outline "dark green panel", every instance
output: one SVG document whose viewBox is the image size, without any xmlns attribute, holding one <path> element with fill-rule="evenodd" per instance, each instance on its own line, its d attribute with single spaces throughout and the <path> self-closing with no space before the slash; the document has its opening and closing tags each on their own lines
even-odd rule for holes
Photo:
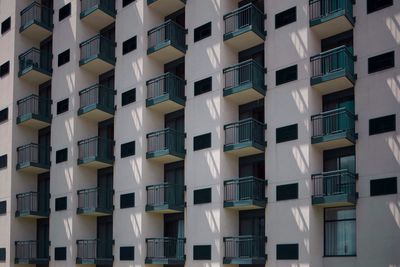
<svg viewBox="0 0 400 267">
<path fill-rule="evenodd" d="M 203 79 L 194 83 L 194 96 L 195 96 L 208 92 L 212 90 L 212 77 L 208 77 L 208 78 Z"/>
<path fill-rule="evenodd" d="M 0 169 L 2 168 L 6 168 L 7 166 L 7 154 L 5 155 L 0 156 Z"/>
<path fill-rule="evenodd" d="M 66 148 L 64 149 L 63 149 L 56 151 L 56 163 L 58 163 L 63 162 L 68 160 L 68 149 Z"/>
<path fill-rule="evenodd" d="M 6 248 L 0 248 L 0 262 L 5 262 L 6 260 Z"/>
<path fill-rule="evenodd" d="M 1 201 L 0 204 L 0 214 L 6 214 L 7 206 L 7 202 L 5 201 Z"/>
<path fill-rule="evenodd" d="M 66 210 L 67 208 L 67 197 L 60 197 L 55 199 L 55 211 L 57 211 Z"/>
<path fill-rule="evenodd" d="M 135 141 L 132 141 L 127 143 L 121 144 L 121 158 L 124 158 L 130 156 L 135 155 Z"/>
<path fill-rule="evenodd" d="M 276 71 L 276 84 L 277 86 L 291 81 L 297 80 L 298 76 L 298 74 L 297 65 L 295 65 Z"/>
<path fill-rule="evenodd" d="M 56 247 L 54 250 L 54 260 L 57 261 L 65 261 L 66 259 L 66 247 Z"/>
<path fill-rule="evenodd" d="M 4 121 L 8 120 L 8 108 L 6 108 L 0 111 L 0 123 L 4 122 Z"/>
<path fill-rule="evenodd" d="M 369 135 L 373 135 L 396 130 L 396 115 L 394 114 L 390 115 L 372 119 L 369 120 Z"/>
<path fill-rule="evenodd" d="M 280 185 L 276 187 L 276 199 L 277 201 L 294 199 L 298 199 L 298 183 L 294 183 L 292 184 Z"/>
<path fill-rule="evenodd" d="M 372 196 L 376 196 L 392 194 L 397 194 L 397 177 L 390 177 L 392 178 L 387 178 L 370 180 L 370 195 Z"/>
<path fill-rule="evenodd" d="M 193 248 L 193 260 L 211 260 L 211 245 L 194 245 Z"/>
<path fill-rule="evenodd" d="M 136 88 L 129 90 L 121 94 L 121 105 L 124 106 L 128 104 L 132 103 L 136 101 Z"/>
<path fill-rule="evenodd" d="M 277 244 L 277 260 L 298 260 L 299 258 L 299 249 L 298 244 Z"/>
<path fill-rule="evenodd" d="M 124 194 L 120 195 L 120 207 L 121 209 L 135 207 L 135 193 L 127 193 L 129 194 Z"/>
<path fill-rule="evenodd" d="M 195 151 L 211 147 L 211 133 L 201 135 L 197 136 L 196 135 L 193 139 L 193 147 L 194 151 Z"/>
<path fill-rule="evenodd" d="M 280 143 L 298 139 L 298 126 L 297 124 L 293 124 L 288 126 L 282 127 L 276 129 L 276 143 Z"/>
<path fill-rule="evenodd" d="M 126 247 L 120 247 L 120 261 L 133 261 L 134 259 L 134 246 L 130 246 Z"/>
<path fill-rule="evenodd" d="M 395 63 L 395 53 L 396 52 L 392 51 L 383 54 L 368 58 L 368 72 L 369 74 L 387 69 L 392 68 L 394 67 Z"/>
<path fill-rule="evenodd" d="M 207 203 L 211 203 L 211 198 L 212 200 L 211 192 L 212 194 L 211 188 L 206 188 L 204 189 L 195 190 L 193 191 L 194 195 L 194 204 L 200 204 Z"/>
</svg>

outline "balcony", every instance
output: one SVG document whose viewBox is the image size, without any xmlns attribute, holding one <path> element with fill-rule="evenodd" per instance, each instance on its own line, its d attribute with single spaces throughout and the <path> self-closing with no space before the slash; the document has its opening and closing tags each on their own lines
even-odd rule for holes
<svg viewBox="0 0 400 267">
<path fill-rule="evenodd" d="M 147 53 L 149 57 L 158 61 L 163 64 L 167 63 L 182 57 L 185 55 L 187 49 L 186 40 L 186 35 L 187 31 L 182 26 L 171 20 L 169 20 L 164 23 L 148 32 L 148 46 Z"/>
<path fill-rule="evenodd" d="M 152 160 L 163 163 L 169 163 L 179 161 L 184 159 L 186 152 L 184 148 L 185 138 L 185 134 L 176 131 L 168 128 L 163 130 L 147 134 L 147 146 L 148 150 L 146 154 L 146 158 Z"/>
<path fill-rule="evenodd" d="M 31 264 L 41 264 L 45 265 L 49 264 L 50 259 L 49 252 L 50 242 L 39 241 L 35 240 L 28 241 L 15 241 L 15 264 L 24 264 L 22 265 Z"/>
<path fill-rule="evenodd" d="M 146 238 L 147 254 L 145 260 L 145 264 L 174 265 L 184 265 L 186 257 L 185 254 L 185 238 L 179 238 L 164 237 L 160 238 Z"/>
<path fill-rule="evenodd" d="M 38 130 L 46 127 L 51 124 L 52 117 L 51 112 L 51 105 L 52 101 L 49 99 L 40 97 L 36 95 L 31 95 L 27 97 L 17 101 L 18 111 L 17 124 L 23 126 L 31 128 Z"/>
<path fill-rule="evenodd" d="M 87 71 L 97 75 L 99 75 L 110 70 L 114 68 L 116 60 L 115 55 L 115 51 L 116 43 L 99 34 L 80 44 L 80 59 L 79 63 L 80 67 Z"/>
<path fill-rule="evenodd" d="M 349 30 L 353 29 L 355 23 L 355 19 L 353 16 L 353 8 L 354 0 L 310 0 L 309 4 L 310 24 L 310 28 L 322 39 L 342 33 Z"/>
<path fill-rule="evenodd" d="M 312 129 L 313 133 L 311 139 L 311 143 L 325 150 L 330 149 L 339 148 L 349 146 L 355 144 L 357 138 L 357 134 L 355 132 L 355 121 L 357 120 L 357 116 L 352 113 L 345 108 L 341 108 L 329 111 L 318 114 L 311 117 L 312 125 Z"/>
<path fill-rule="evenodd" d="M 114 142 L 115 141 L 99 137 L 93 137 L 88 139 L 82 140 L 78 142 L 78 154 L 79 152 L 78 161 L 78 165 L 79 165 L 96 169 L 99 169 L 112 166 L 114 162 Z"/>
<path fill-rule="evenodd" d="M 323 95 L 343 90 L 354 86 L 356 78 L 356 74 L 354 72 L 354 63 L 357 59 L 353 55 L 352 48 L 343 46 L 321 53 L 311 58 L 311 86 Z"/>
<path fill-rule="evenodd" d="M 18 147 L 17 150 L 17 161 L 16 170 L 28 173 L 35 174 L 39 174 L 47 172 L 50 170 L 50 153 L 51 147 L 38 144 L 31 143 L 26 145 Z"/>
<path fill-rule="evenodd" d="M 184 108 L 186 99 L 185 94 L 185 86 L 186 82 L 181 78 L 177 76 L 172 73 L 167 73 L 160 76 L 150 80 L 146 82 L 147 88 L 147 92 L 146 107 L 153 109 L 164 114 L 179 110 Z"/>
<path fill-rule="evenodd" d="M 36 48 L 32 48 L 19 56 L 19 68 L 18 77 L 33 84 L 38 85 L 50 80 L 52 76 L 52 55 L 49 54 Z"/>
<path fill-rule="evenodd" d="M 78 112 L 78 116 L 97 122 L 103 121 L 110 118 L 114 116 L 115 109 L 114 102 L 115 95 L 115 91 L 108 88 L 102 85 L 97 84 L 85 89 L 84 89 L 79 92 L 80 100 L 80 106 Z"/>
<path fill-rule="evenodd" d="M 185 205 L 184 200 L 184 196 L 185 186 L 181 185 L 164 183 L 164 184 L 155 185 L 151 185 L 146 187 L 147 193 L 147 200 L 146 211 L 150 212 L 163 213 L 176 213 L 183 212 Z"/>
<path fill-rule="evenodd" d="M 224 207 L 233 209 L 242 210 L 247 210 L 265 208 L 266 204 L 265 189 L 266 181 L 255 177 L 246 177 L 242 178 L 224 181 Z"/>
<path fill-rule="evenodd" d="M 80 17 L 81 21 L 89 25 L 96 31 L 100 31 L 102 29 L 115 21 L 116 12 L 115 7 L 115 0 L 81 0 L 81 10 Z"/>
<path fill-rule="evenodd" d="M 225 86 L 223 92 L 224 97 L 240 105 L 261 99 L 265 96 L 266 90 L 265 81 L 265 77 L 266 69 L 254 60 L 247 60 L 223 70 L 225 81 Z"/>
<path fill-rule="evenodd" d="M 149 8 L 154 10 L 158 13 L 164 17 L 177 11 L 185 7 L 186 3 L 186 0 L 147 0 L 147 4 Z"/>
<path fill-rule="evenodd" d="M 77 246 L 77 253 L 76 264 L 91 265 L 112 265 L 114 260 L 112 253 L 114 242 L 113 240 L 106 240 L 95 239 L 91 240 L 76 240 Z"/>
<path fill-rule="evenodd" d="M 312 204 L 324 207 L 331 207 L 340 206 L 355 205 L 358 197 L 358 193 L 356 191 L 356 174 L 353 173 L 347 170 L 338 170 L 336 171 L 325 172 L 318 174 L 312 175 L 312 183 L 313 187 Z"/>
<path fill-rule="evenodd" d="M 261 153 L 265 151 L 266 142 L 265 141 L 265 131 L 266 125 L 252 118 L 248 118 L 237 122 L 228 124 L 224 126 L 225 133 L 225 137 L 224 152 L 232 154 L 239 157 Z"/>
<path fill-rule="evenodd" d="M 108 188 L 94 188 L 90 189 L 86 189 L 77 191 L 78 197 L 78 203 L 77 214 L 87 215 L 92 216 L 103 216 L 112 215 L 114 207 L 113 206 L 113 190 Z"/>
<path fill-rule="evenodd" d="M 267 241 L 266 237 L 258 236 L 239 236 L 237 237 L 224 237 L 225 252 L 223 260 L 223 264 L 238 264 L 249 265 L 256 264 L 265 265 L 267 257 L 265 253 L 265 244 Z"/>
<path fill-rule="evenodd" d="M 253 47 L 262 43 L 265 41 L 266 33 L 264 29 L 264 21 L 266 17 L 261 10 L 260 10 L 253 4 L 250 3 L 234 11 L 229 13 L 224 16 L 225 29 L 224 38 L 225 43 L 238 51 L 241 51 Z"/>
<path fill-rule="evenodd" d="M 48 218 L 50 213 L 49 203 L 50 195 L 47 195 L 35 192 L 26 192 L 28 193 L 17 194 L 16 199 L 17 197 L 17 209 L 15 213 L 15 217 L 32 218 Z"/>
<path fill-rule="evenodd" d="M 21 34 L 37 42 L 39 42 L 45 39 L 50 36 L 51 36 L 53 28 L 53 10 L 45 6 L 40 5 L 38 2 L 33 2 L 28 6 L 20 12 L 21 20 L 21 25 L 19 30 Z"/>
</svg>

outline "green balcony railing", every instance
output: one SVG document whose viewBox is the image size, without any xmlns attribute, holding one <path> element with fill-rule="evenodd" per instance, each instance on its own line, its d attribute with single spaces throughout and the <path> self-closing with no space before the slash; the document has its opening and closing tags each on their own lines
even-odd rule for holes
<svg viewBox="0 0 400 267">
<path fill-rule="evenodd" d="M 152 153 L 160 151 L 168 151 L 173 154 L 185 154 L 184 144 L 185 134 L 169 128 L 147 134 L 147 143 L 148 153 Z"/>
<path fill-rule="evenodd" d="M 162 183 L 164 184 L 152 185 L 146 187 L 147 193 L 147 209 L 153 209 L 159 207 L 167 206 L 170 208 L 184 208 L 184 189 L 185 189 L 184 185 L 171 184 L 167 183 Z"/>
<path fill-rule="evenodd" d="M 313 25 L 318 23 L 322 20 L 337 16 L 337 14 L 343 14 L 347 16 L 353 22 L 353 0 L 310 0 L 309 3 L 310 24 Z"/>
<path fill-rule="evenodd" d="M 172 73 L 166 73 L 162 75 L 147 81 L 147 94 L 146 105 L 149 106 L 156 102 L 160 102 L 157 100 L 169 99 L 179 103 L 184 104 L 185 102 L 185 84 L 186 84 L 185 80 L 179 77 Z"/>
<path fill-rule="evenodd" d="M 31 143 L 26 145 L 18 147 L 17 150 L 17 169 L 21 168 L 25 166 L 29 166 L 31 164 L 39 165 L 43 167 L 44 168 L 50 168 L 50 152 L 51 148 L 48 146 L 37 144 Z"/>
<path fill-rule="evenodd" d="M 38 95 L 31 95 L 29 96 L 17 101 L 18 111 L 17 123 L 22 122 L 26 117 L 32 118 L 39 119 L 43 121 L 50 122 L 51 120 L 51 105 L 52 101 L 49 99 L 37 96 Z"/>
<path fill-rule="evenodd" d="M 228 237 L 224 237 L 223 240 L 225 245 L 224 260 L 224 264 L 236 263 L 240 260 L 253 260 L 254 262 L 261 261 L 256 263 L 266 262 L 266 258 L 265 251 L 265 244 L 268 240 L 264 237 L 260 236 L 256 236 L 246 235 L 247 236 Z"/>
<path fill-rule="evenodd" d="M 21 76 L 31 70 L 35 70 L 46 74 L 50 76 L 51 76 L 52 70 L 52 55 L 36 48 L 32 48 L 30 49 L 19 56 L 19 71 L 18 75 Z"/>
<path fill-rule="evenodd" d="M 80 100 L 80 112 L 84 112 L 85 109 L 89 109 L 93 107 L 101 109 L 110 113 L 114 113 L 115 97 L 115 91 L 108 88 L 99 84 L 97 84 L 85 89 L 84 89 L 79 92 Z"/>
<path fill-rule="evenodd" d="M 80 164 L 85 162 L 89 160 L 97 160 L 110 162 L 114 162 L 114 141 L 96 136 L 96 137 L 89 138 L 78 142 L 78 163 Z"/>
<path fill-rule="evenodd" d="M 97 9 L 99 9 L 108 14 L 111 16 L 115 17 L 116 13 L 115 4 L 115 0 L 81 0 L 81 15 L 80 13 L 81 18 L 86 16 L 92 12 Z"/>
<path fill-rule="evenodd" d="M 178 261 L 185 262 L 185 252 L 184 254 L 185 246 L 185 238 L 161 237 L 163 238 L 147 238 L 146 241 L 147 248 L 146 263 L 151 263 L 154 261 L 170 260 L 174 262 L 180 262 Z"/>
<path fill-rule="evenodd" d="M 115 59 L 115 51 L 116 43 L 99 34 L 97 34 L 88 40 L 81 43 L 80 46 L 80 65 L 83 65 L 90 61 L 98 58 L 103 60 L 115 66 L 116 57 Z"/>
<path fill-rule="evenodd" d="M 249 176 L 251 177 L 246 177 L 235 179 L 224 181 L 224 201 L 232 202 L 236 202 L 249 200 L 262 201 L 266 201 L 265 195 L 265 191 L 266 181 L 255 177 Z"/>
<path fill-rule="evenodd" d="M 20 32 L 24 31 L 27 28 L 33 24 L 37 24 L 49 30 L 52 30 L 53 26 L 53 10 L 47 7 L 42 5 L 37 2 L 33 2 L 28 6 L 20 12 L 21 20 Z"/>
<path fill-rule="evenodd" d="M 49 259 L 49 252 L 50 242 L 41 241 L 37 240 L 29 240 L 27 241 L 15 241 L 15 262 L 18 264 L 22 263 L 25 264 L 43 264 L 48 263 Z"/>
<path fill-rule="evenodd" d="M 76 260 L 77 264 L 100 264 L 98 265 L 107 264 L 112 264 L 113 260 L 113 256 L 112 252 L 114 241 L 110 240 L 93 239 L 91 240 L 76 240 L 77 246 L 77 256 Z"/>
<path fill-rule="evenodd" d="M 78 211 L 84 212 L 88 211 L 89 212 L 93 212 L 98 211 L 103 212 L 107 212 L 111 213 L 113 209 L 113 190 L 109 188 L 101 188 L 97 188 L 85 189 L 77 191 L 78 197 Z"/>
<path fill-rule="evenodd" d="M 228 124 L 224 126 L 225 132 L 225 146 L 236 145 L 244 143 L 250 142 L 257 145 L 261 147 L 265 147 L 265 124 L 258 121 L 252 118 L 248 118 L 237 122 Z"/>
<path fill-rule="evenodd" d="M 339 195 L 344 194 L 351 196 L 355 196 L 356 192 L 356 174 L 345 169 L 341 170 L 319 173 L 321 174 L 316 174 L 312 175 L 313 194 L 313 198 L 318 197 L 322 197 Z"/>
<path fill-rule="evenodd" d="M 164 23 L 148 31 L 148 46 L 147 55 L 154 52 L 169 45 L 170 45 L 184 52 L 185 52 L 187 48 L 186 43 L 186 32 L 185 28 L 173 21 L 169 20 Z"/>
<path fill-rule="evenodd" d="M 43 193 L 33 192 L 26 192 L 28 193 L 24 193 L 18 194 L 16 195 L 17 201 L 17 206 L 16 215 L 19 216 L 27 215 L 48 216 L 49 214 L 49 204 L 50 196 L 48 193 L 47 195 Z"/>
</svg>

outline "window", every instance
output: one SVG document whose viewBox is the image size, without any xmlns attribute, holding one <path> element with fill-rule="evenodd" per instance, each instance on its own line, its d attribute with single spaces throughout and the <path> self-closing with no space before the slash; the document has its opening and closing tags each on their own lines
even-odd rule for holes
<svg viewBox="0 0 400 267">
<path fill-rule="evenodd" d="M 380 10 L 393 5 L 393 0 L 367 0 L 367 14 Z"/>
<path fill-rule="evenodd" d="M 135 36 L 123 42 L 122 54 L 124 55 L 136 49 L 137 47 L 137 36 Z"/>
<path fill-rule="evenodd" d="M 299 258 L 299 248 L 298 244 L 277 244 L 276 251 L 277 249 L 277 260 L 298 260 Z"/>
<path fill-rule="evenodd" d="M 295 65 L 276 71 L 276 84 L 277 86 L 291 81 L 297 80 L 298 76 L 297 71 L 297 65 Z"/>
<path fill-rule="evenodd" d="M 54 257 L 55 261 L 61 261 L 66 260 L 66 247 L 56 247 L 54 250 Z"/>
<path fill-rule="evenodd" d="M 68 3 L 68 4 L 59 9 L 59 21 L 60 21 L 64 19 L 69 16 L 70 16 L 71 12 L 71 3 Z"/>
<path fill-rule="evenodd" d="M 130 156 L 135 155 L 135 141 L 131 141 L 133 142 L 124 143 L 126 144 L 121 144 L 121 158 L 124 158 Z"/>
<path fill-rule="evenodd" d="M 58 55 L 58 67 L 59 67 L 65 64 L 70 61 L 70 51 L 69 49 L 63 52 Z"/>
<path fill-rule="evenodd" d="M 9 72 L 9 61 L 6 62 L 0 66 L 0 77 L 2 77 L 8 74 Z"/>
<path fill-rule="evenodd" d="M 6 206 L 7 202 L 5 201 L 0 201 L 0 214 L 6 214 L 6 208 L 7 204 Z"/>
<path fill-rule="evenodd" d="M 124 106 L 128 104 L 132 103 L 136 101 L 136 89 L 131 89 L 121 94 L 121 105 Z"/>
<path fill-rule="evenodd" d="M 135 1 L 136 0 L 123 0 L 122 3 L 122 7 L 124 7 Z"/>
<path fill-rule="evenodd" d="M 6 260 L 6 248 L 0 248 L 0 262 L 5 262 Z"/>
<path fill-rule="evenodd" d="M 333 208 L 325 209 L 325 223 L 324 230 L 325 228 L 324 239 L 324 249 L 325 247 L 324 256 L 356 256 L 356 213 L 355 208 L 351 207 L 347 207 L 345 208 Z"/>
<path fill-rule="evenodd" d="M 392 178 L 387 178 L 370 180 L 370 196 L 376 196 L 392 194 L 397 194 L 397 177 L 390 177 Z"/>
<path fill-rule="evenodd" d="M 211 36 L 211 22 L 209 22 L 205 24 L 194 29 L 194 42 L 196 42 L 206 38 L 206 37 Z"/>
<path fill-rule="evenodd" d="M 60 114 L 68 111 L 69 107 L 69 103 L 68 99 L 68 98 L 61 101 L 57 102 L 57 114 Z"/>
<path fill-rule="evenodd" d="M 368 72 L 369 74 L 384 70 L 386 69 L 393 68 L 395 64 L 394 59 L 394 51 L 393 51 L 372 57 L 368 59 Z"/>
<path fill-rule="evenodd" d="M 124 194 L 120 195 L 120 207 L 121 209 L 135 207 L 135 193 L 127 193 L 129 194 Z"/>
<path fill-rule="evenodd" d="M 286 25 L 292 23 L 296 21 L 296 6 L 285 11 L 279 13 L 275 15 L 275 29 L 277 29 Z"/>
<path fill-rule="evenodd" d="M 211 260 L 211 245 L 194 245 L 193 248 L 193 260 Z"/>
<path fill-rule="evenodd" d="M 11 27 L 11 17 L 9 17 L 1 23 L 1 34 L 3 34 L 8 31 Z"/>
<path fill-rule="evenodd" d="M 206 188 L 204 189 L 194 190 L 194 204 L 198 204 L 211 203 L 211 188 Z"/>
<path fill-rule="evenodd" d="M 292 184 L 280 185 L 276 187 L 276 200 L 278 201 L 294 199 L 298 199 L 298 183 L 294 183 Z"/>
<path fill-rule="evenodd" d="M 276 143 L 280 143 L 298 139 L 298 126 L 297 124 L 293 124 L 288 126 L 282 127 L 276 129 Z"/>
<path fill-rule="evenodd" d="M 208 92 L 212 90 L 212 77 L 208 77 L 208 78 L 203 79 L 194 83 L 194 96 L 195 96 Z"/>
<path fill-rule="evenodd" d="M 1 110 L 0 113 L 0 123 L 1 123 L 8 120 L 8 108 Z"/>
<path fill-rule="evenodd" d="M 120 247 L 120 261 L 133 261 L 134 259 L 134 247 L 132 246 L 128 246 L 130 247 Z"/>
<path fill-rule="evenodd" d="M 369 135 L 373 135 L 387 132 L 396 130 L 396 119 L 395 114 L 391 115 L 372 119 L 369 120 Z"/>
<path fill-rule="evenodd" d="M 56 163 L 59 163 L 64 162 L 68 160 L 68 151 L 66 147 L 65 149 L 63 149 L 56 151 Z"/>
<path fill-rule="evenodd" d="M 7 155 L 3 155 L 1 156 L 0 157 L 0 169 L 2 168 L 6 168 L 7 166 Z"/>
<path fill-rule="evenodd" d="M 55 211 L 57 211 L 66 210 L 67 208 L 67 197 L 60 197 L 55 199 Z"/>
<path fill-rule="evenodd" d="M 195 151 L 211 147 L 211 133 L 201 135 L 197 136 L 196 135 L 193 139 L 193 143 L 194 151 Z"/>
</svg>

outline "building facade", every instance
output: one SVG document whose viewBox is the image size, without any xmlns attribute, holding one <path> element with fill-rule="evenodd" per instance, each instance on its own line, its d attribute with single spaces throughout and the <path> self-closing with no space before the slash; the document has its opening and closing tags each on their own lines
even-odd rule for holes
<svg viewBox="0 0 400 267">
<path fill-rule="evenodd" d="M 214 267 L 220 266 L 319 267 L 347 266 L 400 267 L 400 2 L 395 0 L 90 0 L 0 0 L 0 267 L 32 265 L 43 266 L 139 266 L 156 265 Z"/>
</svg>

